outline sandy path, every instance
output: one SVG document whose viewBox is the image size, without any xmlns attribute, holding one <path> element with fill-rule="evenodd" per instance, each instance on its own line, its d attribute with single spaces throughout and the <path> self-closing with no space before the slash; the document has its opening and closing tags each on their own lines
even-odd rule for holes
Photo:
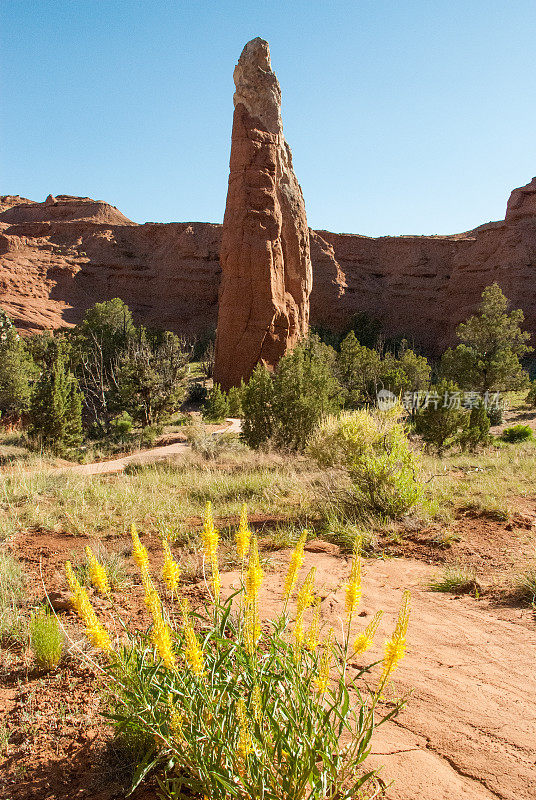
<svg viewBox="0 0 536 800">
<path fill-rule="evenodd" d="M 403 588 L 412 589 L 412 616 L 408 635 L 409 649 L 392 683 L 397 695 L 414 690 L 406 708 L 395 720 L 379 728 L 373 740 L 371 762 L 374 766 L 385 765 L 381 773 L 385 781 L 395 781 L 388 791 L 389 800 L 534 800 L 536 793 L 536 629 L 531 628 L 530 613 L 514 609 L 494 609 L 484 601 L 431 593 L 421 587 L 434 570 L 428 564 L 404 559 L 367 561 L 364 580 L 364 594 L 361 606 L 368 616 L 356 619 L 356 631 L 368 622 L 374 612 L 382 607 L 385 612 L 373 656 L 381 652 L 381 643 L 394 624 Z M 338 630 L 344 611 L 344 592 L 340 586 L 349 573 L 347 560 L 322 553 L 307 553 L 306 566 L 317 565 L 317 575 L 327 597 L 323 604 L 326 618 Z M 260 608 L 269 617 L 271 608 L 278 606 L 289 553 L 279 553 L 272 558 L 278 573 L 267 572 Z M 231 573 L 226 581 L 236 581 L 236 574 Z"/>
<path fill-rule="evenodd" d="M 75 465 L 61 468 L 61 471 L 68 470 L 80 475 L 96 475 L 121 472 L 129 464 L 147 464 L 188 451 L 191 446 L 186 442 L 177 442 L 167 445 L 159 446 L 115 459 L 80 465 Z M 241 419 L 230 418 L 226 420 L 228 424 L 220 430 L 214 431 L 212 435 L 218 435 L 222 433 L 240 433 L 241 427 Z"/>
</svg>

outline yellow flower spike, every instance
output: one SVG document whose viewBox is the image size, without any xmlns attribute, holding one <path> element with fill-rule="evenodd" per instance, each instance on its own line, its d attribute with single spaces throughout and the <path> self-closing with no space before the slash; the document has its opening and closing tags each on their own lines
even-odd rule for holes
<svg viewBox="0 0 536 800">
<path fill-rule="evenodd" d="M 252 695 L 252 703 L 253 715 L 256 722 L 260 722 L 262 718 L 262 697 L 258 683 L 255 683 Z"/>
<path fill-rule="evenodd" d="M 183 620 L 183 629 L 185 637 L 185 652 L 184 654 L 186 661 L 194 674 L 201 677 L 204 673 L 204 663 L 203 654 L 194 631 L 189 615 L 189 604 L 187 600 L 181 600 L 181 608 Z"/>
<path fill-rule="evenodd" d="M 105 568 L 100 563 L 89 546 L 86 546 L 85 550 L 89 565 L 89 573 L 91 582 L 100 594 L 107 594 L 110 592 L 110 588 Z"/>
<path fill-rule="evenodd" d="M 218 603 L 220 598 L 221 586 L 221 579 L 218 564 L 217 553 L 213 552 L 215 553 L 211 553 L 211 580 L 210 580 L 214 603 Z"/>
<path fill-rule="evenodd" d="M 177 563 L 173 558 L 168 540 L 163 540 L 164 564 L 163 562 L 162 575 L 163 579 L 169 591 L 172 592 L 176 590 L 178 585 L 181 572 L 179 565 Z"/>
<path fill-rule="evenodd" d="M 330 629 L 328 636 L 323 646 L 323 651 L 320 658 L 319 675 L 313 680 L 318 691 L 323 694 L 327 689 L 329 685 L 331 661 L 332 659 L 332 645 L 333 629 Z"/>
<path fill-rule="evenodd" d="M 207 501 L 205 509 L 204 521 L 202 533 L 202 536 L 204 548 L 204 555 L 207 560 L 211 560 L 211 557 L 217 552 L 219 540 L 219 535 L 217 530 L 214 525 L 211 502 Z"/>
<path fill-rule="evenodd" d="M 153 625 L 152 637 L 153 643 L 160 657 L 166 668 L 172 671 L 176 671 L 176 662 L 173 649 L 171 634 L 169 626 L 160 620 Z"/>
<path fill-rule="evenodd" d="M 316 649 L 319 643 L 320 612 L 321 610 L 321 599 L 317 597 L 314 604 L 315 606 L 312 620 L 306 635 L 304 643 L 305 648 L 312 652 Z"/>
<path fill-rule="evenodd" d="M 308 531 L 304 530 L 298 541 L 292 554 L 287 575 L 286 577 L 284 589 L 284 600 L 287 601 L 290 597 L 296 582 L 299 571 L 303 563 L 304 555 L 304 549 L 307 538 Z"/>
<path fill-rule="evenodd" d="M 99 621 L 94 611 L 86 591 L 80 585 L 72 569 L 71 563 L 68 560 L 65 565 L 65 570 L 68 582 L 73 594 L 72 602 L 77 613 L 86 626 L 86 635 L 92 645 L 104 651 L 108 651 L 112 650 L 112 646 L 109 634 L 104 627 Z"/>
<path fill-rule="evenodd" d="M 348 583 L 345 587 L 345 604 L 347 623 L 350 623 L 356 608 L 360 601 L 362 595 L 361 580 L 362 566 L 360 552 L 360 540 L 356 540 L 354 547 L 354 553 L 352 563 L 350 578 Z"/>
<path fill-rule="evenodd" d="M 246 503 L 243 503 L 241 513 L 239 526 L 236 532 L 236 545 L 238 556 L 243 562 L 248 552 L 251 536 L 251 532 L 249 528 L 247 514 L 247 507 Z"/>
<path fill-rule="evenodd" d="M 359 654 L 364 653 L 372 647 L 374 641 L 374 637 L 383 614 L 383 610 L 376 613 L 373 619 L 361 634 L 358 635 L 354 644 L 354 653 Z"/>
<path fill-rule="evenodd" d="M 244 631 L 244 641 L 247 654 L 252 658 L 256 651 L 256 647 L 261 635 L 261 628 L 259 619 L 257 598 L 250 599 L 246 596 L 245 608 Z"/>
<path fill-rule="evenodd" d="M 407 589 L 404 594 L 395 629 L 392 635 L 385 643 L 385 653 L 383 663 L 383 670 L 380 682 L 380 687 L 384 686 L 390 675 L 404 656 L 405 654 L 406 636 L 410 612 L 410 593 Z"/>
<path fill-rule="evenodd" d="M 316 569 L 314 566 L 309 572 L 298 593 L 297 602 L 297 611 L 294 632 L 296 643 L 299 647 L 302 645 L 304 637 L 303 620 L 304 612 L 313 603 L 313 588 Z"/>
<path fill-rule="evenodd" d="M 149 564 L 149 559 L 147 549 L 141 544 L 136 527 L 133 523 L 131 526 L 131 537 L 133 545 L 132 554 L 134 561 L 138 566 L 142 574 L 142 580 L 143 578 L 143 574 L 148 572 Z"/>
<path fill-rule="evenodd" d="M 257 537 L 253 536 L 251 540 L 251 544 L 249 557 L 248 570 L 246 576 L 246 594 L 248 602 L 253 602 L 257 599 L 259 590 L 263 579 L 263 571 L 261 567 L 260 562 Z"/>
<path fill-rule="evenodd" d="M 245 761 L 247 757 L 253 750 L 253 746 L 248 722 L 246 712 L 246 707 L 243 698 L 239 698 L 237 705 L 236 714 L 238 721 L 239 732 L 238 753 L 241 760 Z"/>
</svg>

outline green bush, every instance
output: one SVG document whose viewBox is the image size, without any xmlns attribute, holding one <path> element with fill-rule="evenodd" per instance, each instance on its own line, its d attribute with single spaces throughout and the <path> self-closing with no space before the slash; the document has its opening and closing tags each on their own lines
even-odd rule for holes
<svg viewBox="0 0 536 800">
<path fill-rule="evenodd" d="M 207 421 L 219 422 L 229 416 L 229 400 L 227 396 L 222 390 L 219 384 L 215 383 L 211 390 L 209 391 L 203 412 L 203 416 Z"/>
<path fill-rule="evenodd" d="M 243 381 L 241 387 L 230 387 L 228 394 L 228 413 L 231 418 L 239 418 L 243 416 L 242 401 L 242 395 L 244 386 Z"/>
<path fill-rule="evenodd" d="M 490 439 L 489 428 L 490 430 L 490 420 L 483 402 L 480 402 L 472 408 L 470 412 L 467 428 L 463 431 L 460 437 L 460 442 L 463 449 L 468 449 L 475 450 L 480 445 L 484 445 L 488 443 Z"/>
<path fill-rule="evenodd" d="M 517 443 L 530 440 L 533 438 L 532 429 L 527 425 L 519 424 L 511 427 L 505 428 L 500 437 L 503 441 L 511 443 Z"/>
<path fill-rule="evenodd" d="M 503 410 L 502 406 L 496 405 L 488 405 L 487 409 L 486 409 L 490 424 L 493 427 L 501 424 L 503 420 Z"/>
<path fill-rule="evenodd" d="M 256 449 L 266 444 L 272 438 L 274 427 L 273 411 L 274 389 L 272 377 L 264 365 L 258 364 L 254 370 L 250 379 L 242 391 L 242 406 L 243 412 L 242 437 L 249 447 Z"/>
<path fill-rule="evenodd" d="M 320 425 L 307 450 L 320 466 L 343 467 L 347 472 L 352 484 L 352 500 L 364 511 L 396 518 L 408 512 L 419 500 L 423 491 L 423 485 L 419 477 L 419 459 L 412 450 L 404 428 L 399 421 L 399 408 L 388 412 L 377 412 L 373 414 L 363 410 L 330 417 Z"/>
<path fill-rule="evenodd" d="M 526 403 L 532 407 L 536 407 L 536 381 L 531 381 L 530 387 L 526 397 Z"/>
<path fill-rule="evenodd" d="M 457 442 L 465 422 L 466 414 L 459 406 L 450 403 L 449 399 L 459 394 L 459 389 L 456 384 L 450 381 L 443 380 L 434 387 L 436 399 L 429 401 L 427 406 L 418 411 L 415 417 L 415 429 L 429 448 L 434 448 L 440 456 L 446 448 L 453 446 Z"/>
<path fill-rule="evenodd" d="M 30 646 L 35 660 L 38 667 L 45 669 L 53 669 L 59 664 L 62 655 L 64 639 L 62 631 L 55 615 L 45 610 L 40 610 L 32 614 L 29 625 L 29 636 Z"/>
</svg>

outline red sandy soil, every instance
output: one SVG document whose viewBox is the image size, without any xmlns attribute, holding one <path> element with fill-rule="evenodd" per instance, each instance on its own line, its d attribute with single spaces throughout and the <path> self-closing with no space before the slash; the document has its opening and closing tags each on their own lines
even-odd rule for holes
<svg viewBox="0 0 536 800">
<path fill-rule="evenodd" d="M 536 632 L 532 610 L 499 602 L 493 592 L 480 598 L 430 593 L 424 586 L 441 562 L 458 561 L 462 552 L 490 584 L 503 572 L 508 551 L 511 563 L 529 542 L 536 504 L 525 501 L 516 523 L 464 518 L 457 523 L 462 539 L 447 550 L 436 547 L 433 535 L 418 534 L 392 547 L 419 556 L 366 560 L 361 615 L 355 623 L 356 633 L 380 607 L 385 610 L 376 653 L 381 653 L 381 643 L 393 625 L 403 588 L 412 589 L 412 607 L 408 654 L 396 675 L 391 692 L 396 696 L 413 691 L 405 710 L 376 732 L 370 762 L 382 768 L 384 781 L 395 781 L 387 790 L 389 800 L 532 800 L 536 795 Z M 109 747 L 110 731 L 100 718 L 99 677 L 73 646 L 59 669 L 47 674 L 34 670 L 28 653 L 5 641 L 0 654 L 0 722 L 11 730 L 8 752 L 3 756 L 0 777 L 0 796 L 9 800 L 72 800 L 113 800 L 124 797 L 125 771 L 119 755 Z M 22 534 L 9 543 L 27 574 L 29 600 L 36 602 L 44 597 L 44 586 L 59 605 L 65 597 L 62 567 L 66 558 L 81 558 L 89 538 L 39 532 Z M 304 571 L 316 565 L 324 618 L 338 630 L 344 611 L 343 583 L 349 574 L 349 559 L 334 545 L 317 541 L 308 543 Z M 260 606 L 267 618 L 277 609 L 290 551 L 269 552 Z M 116 594 L 124 616 L 135 624 L 145 624 L 145 612 L 135 567 L 129 563 L 131 589 Z M 198 564 L 190 560 L 184 592 L 198 603 L 203 593 Z M 69 610 L 59 614 L 71 639 L 84 649 L 82 631 Z M 162 560 L 158 540 L 144 537 L 156 573 Z M 128 553 L 128 540 L 115 534 L 103 542 L 109 548 Z M 133 796 L 137 800 L 156 799 L 156 785 L 150 782 Z M 224 574 L 224 589 L 236 585 L 239 575 L 232 571 Z M 95 598 L 97 610 L 106 618 L 106 602 Z M 271 522 L 258 519 L 259 532 Z"/>
</svg>

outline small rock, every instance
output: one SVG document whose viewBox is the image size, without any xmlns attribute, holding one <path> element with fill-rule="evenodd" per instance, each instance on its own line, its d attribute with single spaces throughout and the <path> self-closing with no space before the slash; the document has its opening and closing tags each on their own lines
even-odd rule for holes
<svg viewBox="0 0 536 800">
<path fill-rule="evenodd" d="M 314 539 L 306 543 L 304 549 L 309 552 L 316 553 L 326 553 L 332 555 L 338 555 L 340 552 L 340 547 L 336 544 L 324 541 L 318 539 Z"/>
</svg>

